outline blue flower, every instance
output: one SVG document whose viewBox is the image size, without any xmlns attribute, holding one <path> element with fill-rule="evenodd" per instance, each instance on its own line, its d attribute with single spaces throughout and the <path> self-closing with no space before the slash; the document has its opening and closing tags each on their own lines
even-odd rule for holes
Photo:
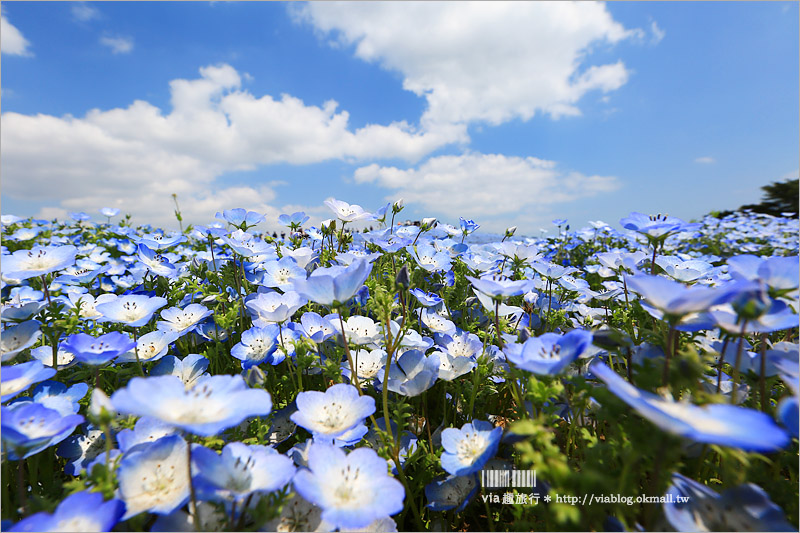
<svg viewBox="0 0 800 533">
<path fill-rule="evenodd" d="M 0 340 L 0 353 L 2 353 L 2 362 L 6 362 L 14 359 L 17 354 L 31 346 L 38 340 L 41 335 L 40 327 L 41 323 L 35 320 L 29 320 L 3 330 Z"/>
<path fill-rule="evenodd" d="M 42 512 L 29 516 L 13 525 L 8 531 L 31 532 L 70 531 L 110 531 L 119 521 L 125 511 L 125 504 L 120 500 L 115 498 L 104 502 L 102 493 L 82 491 L 67 496 L 58 506 L 53 514 Z"/>
<path fill-rule="evenodd" d="M 708 487 L 678 473 L 673 473 L 672 482 L 666 493 L 667 502 L 663 504 L 664 515 L 671 527 L 678 531 L 798 531 L 787 521 L 782 509 L 772 502 L 766 492 L 756 485 L 749 483 L 728 489 L 719 494 Z"/>
<path fill-rule="evenodd" d="M 788 435 L 767 415 L 756 410 L 725 404 L 713 404 L 698 406 L 684 402 L 676 402 L 636 388 L 596 358 L 588 367 L 591 373 L 606 383 L 609 390 L 643 416 L 664 431 L 698 442 L 734 447 L 749 451 L 767 452 L 779 450 L 790 442 Z"/>
<path fill-rule="evenodd" d="M 9 255 L 4 255 L 2 263 L 2 273 L 5 278 L 23 280 L 47 274 L 74 265 L 77 252 L 76 246 L 69 245 L 67 246 L 34 246 L 31 250 L 24 249 L 18 250 Z"/>
<path fill-rule="evenodd" d="M 452 265 L 450 256 L 447 252 L 438 250 L 431 245 L 426 243 L 420 243 L 415 246 L 408 245 L 406 249 L 419 266 L 429 272 L 436 272 L 449 271 Z"/>
<path fill-rule="evenodd" d="M 163 250 L 171 247 L 179 243 L 185 242 L 187 240 L 186 236 L 178 233 L 169 236 L 162 233 L 155 233 L 142 236 L 134 239 L 134 243 L 144 245 L 153 250 Z"/>
<path fill-rule="evenodd" d="M 14 397 L 27 389 L 33 384 L 47 379 L 56 374 L 55 370 L 51 368 L 45 368 L 43 364 L 37 360 L 27 362 L 9 366 L 4 366 L 2 370 L 2 381 L 0 381 L 0 401 L 4 402 Z"/>
<path fill-rule="evenodd" d="M 64 416 L 57 411 L 34 402 L 23 402 L 8 407 L 3 406 L 0 416 L 1 434 L 10 460 L 23 459 L 34 455 L 47 448 L 60 442 L 69 436 L 76 427 L 84 421 L 84 417 L 76 414 Z"/>
<path fill-rule="evenodd" d="M 97 304 L 94 307 L 97 312 L 102 314 L 105 320 L 122 324 L 135 328 L 143 326 L 149 322 L 155 312 L 167 305 L 167 300 L 158 296 L 148 296 L 141 294 L 127 294 L 111 301 Z"/>
<path fill-rule="evenodd" d="M 369 396 L 360 396 L 356 388 L 349 384 L 339 383 L 328 388 L 324 393 L 319 391 L 310 391 L 302 392 L 297 395 L 296 402 L 298 410 L 289 417 L 293 422 L 311 432 L 316 440 L 339 438 L 358 427 L 363 426 L 366 434 L 365 419 L 376 411 L 375 400 Z"/>
<path fill-rule="evenodd" d="M 60 382 L 48 380 L 40 383 L 35 387 L 32 394 L 32 398 L 26 397 L 17 397 L 11 404 L 18 403 L 22 401 L 32 401 L 40 404 L 50 409 L 56 410 L 64 416 L 72 414 L 77 414 L 80 408 L 79 401 L 86 396 L 89 386 L 85 383 L 77 383 L 67 389 L 66 385 Z"/>
<path fill-rule="evenodd" d="M 182 381 L 173 376 L 161 376 L 145 378 L 136 377 L 130 380 L 125 388 L 117 390 L 111 397 L 113 405 L 120 413 L 154 417 L 192 433 L 204 436 L 211 436 L 238 424 L 251 416 L 266 416 L 271 411 L 272 405 L 271 398 L 268 392 L 258 389 L 249 389 L 241 375 L 215 375 L 204 379 L 191 388 L 187 390 Z"/>
<path fill-rule="evenodd" d="M 511 280 L 507 278 L 501 278 L 497 279 L 487 276 L 480 278 L 476 278 L 469 276 L 465 276 L 477 290 L 497 300 L 508 297 L 522 295 L 530 291 L 534 288 L 534 280 Z"/>
<path fill-rule="evenodd" d="M 646 215 L 636 212 L 632 212 L 629 216 L 620 220 L 620 223 L 624 228 L 632 230 L 644 235 L 650 240 L 662 240 L 671 235 L 680 231 L 693 230 L 701 226 L 698 224 L 689 224 L 680 219 L 666 215 Z"/>
<path fill-rule="evenodd" d="M 313 302 L 330 307 L 336 307 L 350 300 L 362 286 L 371 273 L 372 264 L 362 259 L 357 259 L 347 267 L 338 266 L 326 268 L 318 268 L 306 279 L 295 278 L 292 283 L 296 292 Z"/>
<path fill-rule="evenodd" d="M 137 254 L 138 258 L 151 273 L 171 279 L 177 277 L 178 273 L 177 268 L 164 256 L 156 252 L 144 244 L 137 245 Z"/>
<path fill-rule="evenodd" d="M 171 343 L 179 338 L 179 333 L 156 330 L 144 335 L 138 338 L 136 351 L 131 350 L 119 356 L 116 363 L 127 362 L 135 362 L 137 354 L 140 362 L 152 362 L 161 359 L 167 352 Z"/>
<path fill-rule="evenodd" d="M 302 315 L 300 322 L 306 336 L 317 344 L 321 343 L 333 336 L 337 331 L 331 321 L 322 317 L 318 313 L 312 312 L 307 312 Z"/>
<path fill-rule="evenodd" d="M 102 207 L 99 211 L 102 215 L 107 217 L 110 218 L 116 216 L 120 213 L 120 209 L 116 208 Z"/>
<path fill-rule="evenodd" d="M 242 208 L 237 208 L 215 213 L 215 218 L 224 220 L 232 225 L 240 228 L 244 230 L 248 227 L 257 225 L 259 223 L 265 221 L 265 216 L 253 211 L 248 211 Z"/>
<path fill-rule="evenodd" d="M 420 350 L 413 349 L 405 352 L 390 366 L 388 379 L 388 383 L 383 383 L 384 376 L 379 372 L 378 377 L 381 387 L 386 386 L 391 391 L 411 397 L 417 396 L 434 385 L 438 378 L 440 365 L 439 355 L 435 353 L 427 356 Z"/>
<path fill-rule="evenodd" d="M 402 511 L 405 494 L 402 484 L 388 474 L 386 461 L 378 456 L 376 452 L 369 448 L 359 448 L 346 455 L 342 449 L 326 444 L 313 443 L 308 451 L 308 462 L 309 470 L 303 469 L 297 472 L 293 481 L 294 487 L 301 496 L 322 509 L 322 519 L 338 529 L 363 528 L 376 520 Z"/>
<path fill-rule="evenodd" d="M 470 219 L 465 219 L 462 217 L 460 217 L 460 226 L 463 236 L 467 236 L 477 230 L 481 226 Z"/>
<path fill-rule="evenodd" d="M 288 227 L 300 227 L 308 221 L 310 217 L 303 212 L 295 212 L 290 215 L 285 214 L 281 214 L 278 218 L 278 222 L 282 225 Z"/>
<path fill-rule="evenodd" d="M 418 301 L 422 306 L 428 307 L 435 306 L 443 302 L 443 299 L 439 296 L 433 293 L 429 293 L 422 290 L 418 288 L 414 288 L 408 292 L 413 295 Z"/>
<path fill-rule="evenodd" d="M 241 341 L 235 345 L 231 350 L 231 355 L 241 361 L 242 368 L 246 370 L 252 366 L 257 365 L 265 361 L 270 364 L 277 365 L 286 357 L 274 358 L 272 356 L 278 347 L 279 327 L 277 324 L 271 324 L 265 327 L 257 327 L 251 328 L 243 332 L 241 336 Z"/>
<path fill-rule="evenodd" d="M 193 478 L 198 497 L 205 500 L 224 500 L 242 503 L 244 499 L 255 493 L 268 493 L 280 489 L 289 483 L 295 473 L 295 467 L 291 459 L 266 446 L 255 445 L 249 446 L 239 442 L 233 442 L 226 445 L 220 454 L 199 445 L 192 449 L 193 472 L 197 472 Z"/>
<path fill-rule="evenodd" d="M 260 327 L 264 327 L 272 323 L 281 323 L 291 318 L 296 311 L 309 301 L 295 291 L 289 291 L 283 294 L 277 292 L 259 293 L 254 297 L 249 299 L 245 302 L 245 306 L 251 315 L 254 325 Z"/>
<path fill-rule="evenodd" d="M 334 213 L 338 219 L 344 222 L 350 222 L 369 219 L 374 216 L 370 213 L 365 211 L 361 206 L 353 204 L 352 205 L 345 202 L 333 199 L 329 199 L 324 202 Z"/>
<path fill-rule="evenodd" d="M 426 506 L 434 511 L 444 511 L 453 510 L 457 513 L 463 510 L 478 491 L 479 486 L 477 474 L 462 476 L 449 476 L 445 478 L 439 478 L 428 484 L 425 488 L 425 495 L 429 502 Z"/>
<path fill-rule="evenodd" d="M 125 429 L 120 431 L 116 436 L 119 448 L 122 452 L 126 452 L 137 445 L 145 443 L 152 443 L 163 437 L 176 434 L 178 430 L 173 426 L 169 425 L 158 419 L 150 417 L 142 416 L 136 423 L 133 429 Z"/>
<path fill-rule="evenodd" d="M 292 280 L 296 278 L 300 278 L 304 279 L 308 276 L 306 270 L 298 265 L 294 258 L 287 256 L 283 256 L 280 260 L 274 261 L 269 261 L 263 264 L 264 272 L 262 279 L 260 283 L 266 287 L 278 288 L 285 292 L 291 290 L 292 286 Z"/>
<path fill-rule="evenodd" d="M 167 356 L 160 360 L 158 364 L 153 367 L 150 372 L 150 376 L 169 375 L 176 376 L 183 382 L 185 387 L 190 388 L 197 382 L 202 379 L 210 375 L 206 372 L 210 362 L 207 358 L 199 354 L 189 354 L 182 360 L 174 356 Z"/>
<path fill-rule="evenodd" d="M 181 336 L 195 329 L 201 321 L 212 314 L 211 310 L 200 304 L 189 304 L 184 308 L 172 307 L 161 311 L 160 315 L 165 320 L 156 322 L 159 330 L 177 333 Z"/>
<path fill-rule="evenodd" d="M 644 309 L 657 318 L 662 317 L 652 311 L 654 307 L 661 312 L 668 320 L 673 321 L 691 313 L 705 311 L 715 304 L 729 296 L 728 291 L 701 286 L 687 287 L 681 283 L 659 276 L 645 275 L 641 274 L 636 276 L 624 276 L 628 287 L 646 299 L 646 303 L 641 303 Z"/>
<path fill-rule="evenodd" d="M 504 352 L 508 360 L 521 369 L 542 375 L 551 375 L 559 373 L 584 352 L 592 344 L 592 334 L 586 330 L 575 329 L 562 336 L 554 333 L 546 333 L 538 337 L 529 338 L 523 345 L 515 344 L 506 345 Z"/>
<path fill-rule="evenodd" d="M 178 434 L 159 438 L 156 442 L 139 444 L 128 450 L 121 459 L 117 473 L 119 485 L 119 494 L 126 504 L 126 512 L 122 519 L 126 519 L 146 511 L 159 514 L 168 514 L 185 504 L 190 497 L 189 467 L 187 459 L 187 444 Z"/>
<path fill-rule="evenodd" d="M 134 349 L 136 344 L 129 336 L 119 332 L 112 332 L 96 337 L 81 333 L 70 335 L 61 345 L 64 349 L 74 354 L 76 361 L 91 365 L 102 365 L 109 362 L 120 355 Z"/>
<path fill-rule="evenodd" d="M 504 430 L 500 427 L 494 427 L 491 423 L 479 420 L 465 424 L 461 429 L 451 428 L 444 429 L 441 436 L 444 451 L 441 457 L 442 468 L 449 473 L 456 476 L 464 476 L 478 472 L 496 453 Z"/>
</svg>

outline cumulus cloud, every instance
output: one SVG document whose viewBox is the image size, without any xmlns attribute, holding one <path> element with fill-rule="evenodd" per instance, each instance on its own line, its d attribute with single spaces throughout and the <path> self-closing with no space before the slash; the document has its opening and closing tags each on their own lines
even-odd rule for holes
<svg viewBox="0 0 800 533">
<path fill-rule="evenodd" d="M 99 18 L 99 11 L 85 2 L 76 2 L 71 5 L 71 12 L 74 19 L 78 21 L 83 22 Z"/>
<path fill-rule="evenodd" d="M 133 50 L 134 44 L 133 39 L 129 37 L 113 37 L 105 36 L 100 38 L 100 43 L 105 46 L 109 47 L 114 54 L 124 54 L 129 53 Z"/>
<path fill-rule="evenodd" d="M 353 175 L 356 183 L 372 183 L 397 191 L 386 200 L 402 197 L 406 202 L 423 206 L 425 211 L 439 216 L 481 218 L 494 230 L 502 230 L 503 220 L 556 204 L 613 191 L 620 186 L 616 177 L 590 175 L 560 170 L 556 162 L 530 157 L 519 157 L 496 154 L 467 153 L 462 155 L 432 157 L 417 168 L 402 169 L 374 164 L 357 169 Z"/>
<path fill-rule="evenodd" d="M 710 164 L 715 163 L 715 158 L 714 158 L 710 156 L 703 156 L 695 158 L 694 162 L 700 164 Z"/>
<path fill-rule="evenodd" d="M 5 13 L 0 11 L 0 50 L 3 54 L 23 56 L 32 56 L 33 54 L 29 49 L 30 43 L 22 34 L 18 29 L 9 22 Z"/>
<path fill-rule="evenodd" d="M 404 88 L 426 99 L 428 106 L 420 123 L 425 126 L 483 121 L 496 125 L 514 119 L 528 120 L 538 112 L 555 117 L 580 114 L 577 102 L 589 91 L 611 92 L 626 83 L 629 73 L 622 61 L 586 67 L 584 63 L 594 47 L 611 45 L 641 35 L 642 30 L 628 30 L 614 20 L 603 4 L 580 2 L 312 2 L 290 8 L 297 19 L 308 22 L 324 37 L 332 36 L 337 45 L 353 46 L 356 57 L 402 74 Z"/>
<path fill-rule="evenodd" d="M 239 206 L 257 210 L 275 200 L 274 185 L 252 188 L 218 188 L 213 181 L 227 171 L 256 169 L 259 165 L 280 163 L 307 164 L 333 159 L 402 158 L 414 161 L 436 148 L 459 139 L 465 132 L 459 126 L 421 134 L 405 123 L 366 126 L 354 131 L 348 127 L 348 114 L 331 101 L 316 107 L 289 95 L 257 97 L 241 89 L 241 75 L 229 65 L 203 67 L 197 80 L 175 79 L 170 84 L 172 110 L 167 113 L 145 101 L 136 101 L 126 108 L 92 110 L 83 117 L 3 113 L 0 140 L 2 147 L 3 196 L 26 200 L 35 200 L 64 210 L 82 210 L 110 206 L 132 213 L 142 222 L 174 224 L 170 194 L 177 193 L 188 222 L 207 223 L 217 210 Z"/>
</svg>

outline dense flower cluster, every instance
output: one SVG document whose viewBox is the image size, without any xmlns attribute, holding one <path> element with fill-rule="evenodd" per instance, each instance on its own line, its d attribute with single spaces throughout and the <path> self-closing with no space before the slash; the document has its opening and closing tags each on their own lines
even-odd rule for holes
<svg viewBox="0 0 800 533">
<path fill-rule="evenodd" d="M 798 220 L 746 213 L 688 223 L 675 217 L 635 213 L 620 220 L 621 231 L 599 221 L 575 232 L 560 218 L 556 237 L 481 234 L 477 222 L 462 217 L 457 227 L 427 219 L 417 226 L 386 226 L 387 214 L 403 210 L 402 200 L 370 212 L 360 206 L 329 199 L 333 219 L 304 229 L 310 218 L 301 212 L 279 216 L 289 235 L 280 239 L 258 232 L 264 214 L 238 208 L 217 213 L 216 222 L 177 233 L 110 222 L 120 211 L 103 208 L 104 224 L 81 212 L 66 223 L 2 216 L 2 358 L 3 528 L 11 531 L 214 530 L 343 531 L 550 529 L 796 530 L 798 522 Z M 367 221 L 382 226 L 367 232 L 345 230 Z M 584 503 L 586 495 L 624 495 Z"/>
</svg>

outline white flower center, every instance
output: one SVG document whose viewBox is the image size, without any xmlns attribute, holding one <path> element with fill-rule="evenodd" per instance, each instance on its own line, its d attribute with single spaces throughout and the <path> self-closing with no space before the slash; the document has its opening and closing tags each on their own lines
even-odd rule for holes
<svg viewBox="0 0 800 533">
<path fill-rule="evenodd" d="M 488 444 L 486 438 L 482 435 L 478 433 L 469 433 L 459 441 L 456 454 L 460 462 L 468 465 L 473 464 L 478 457 L 484 452 Z"/>
</svg>

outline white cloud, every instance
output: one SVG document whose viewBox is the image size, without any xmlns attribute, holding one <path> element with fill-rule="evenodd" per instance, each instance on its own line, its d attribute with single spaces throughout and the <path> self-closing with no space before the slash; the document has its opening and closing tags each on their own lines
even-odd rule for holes
<svg viewBox="0 0 800 533">
<path fill-rule="evenodd" d="M 396 191 L 387 200 L 401 197 L 409 204 L 421 204 L 430 215 L 484 219 L 487 227 L 499 232 L 509 218 L 545 208 L 551 204 L 562 203 L 615 190 L 619 187 L 618 179 L 608 176 L 587 176 L 578 172 L 567 172 L 560 170 L 555 162 L 529 157 L 525 158 L 495 154 L 466 153 L 462 155 L 433 157 L 417 168 L 406 170 L 374 164 L 357 169 L 353 176 L 357 183 L 374 183 Z"/>
<path fill-rule="evenodd" d="M 715 163 L 715 158 L 714 158 L 710 156 L 703 156 L 695 158 L 694 162 L 696 163 L 703 164 L 711 164 Z"/>
<path fill-rule="evenodd" d="M 8 21 L 5 13 L 0 11 L 0 50 L 3 54 L 23 56 L 33 56 L 29 49 L 30 43 L 22 34 L 19 30 Z"/>
<path fill-rule="evenodd" d="M 577 102 L 591 89 L 609 93 L 626 83 L 629 73 L 622 62 L 586 67 L 584 62 L 594 47 L 612 44 L 641 35 L 642 30 L 627 30 L 614 20 L 603 4 L 578 2 L 311 2 L 291 9 L 296 18 L 311 23 L 323 37 L 332 36 L 339 45 L 353 45 L 356 57 L 402 74 L 404 88 L 427 99 L 428 107 L 421 121 L 423 127 L 477 121 L 497 124 L 517 118 L 528 120 L 538 112 L 555 117 L 580 114 Z"/>
<path fill-rule="evenodd" d="M 84 22 L 98 18 L 100 14 L 98 10 L 84 2 L 76 2 L 71 5 L 71 12 L 74 19 L 78 21 Z"/>
<path fill-rule="evenodd" d="M 133 50 L 134 44 L 133 39 L 129 37 L 111 37 L 105 36 L 100 38 L 100 43 L 105 46 L 109 47 L 114 54 L 122 54 L 129 53 Z"/>
<path fill-rule="evenodd" d="M 656 21 L 652 20 L 651 23 L 651 44 L 655 45 L 659 43 L 666 36 L 666 32 L 657 25 Z"/>
<path fill-rule="evenodd" d="M 219 189 L 213 181 L 223 173 L 277 163 L 308 164 L 332 159 L 401 158 L 414 161 L 440 146 L 460 140 L 465 131 L 459 126 L 421 133 L 405 123 L 370 125 L 352 131 L 348 126 L 348 112 L 336 110 L 337 102 L 330 101 L 318 108 L 284 93 L 278 100 L 268 95 L 257 97 L 241 89 L 240 73 L 228 65 L 202 67 L 198 80 L 177 79 L 170 83 L 172 110 L 167 113 L 145 101 L 135 101 L 128 108 L 89 111 L 82 119 L 70 116 L 30 115 L 8 112 L 3 114 L 0 138 L 2 149 L 3 196 L 35 201 L 68 210 L 90 210 L 109 205 L 134 214 L 140 222 L 175 225 L 170 195 L 177 192 L 188 222 L 208 223 L 218 209 L 242 206 L 257 210 L 275 200 L 274 186 Z"/>
</svg>

